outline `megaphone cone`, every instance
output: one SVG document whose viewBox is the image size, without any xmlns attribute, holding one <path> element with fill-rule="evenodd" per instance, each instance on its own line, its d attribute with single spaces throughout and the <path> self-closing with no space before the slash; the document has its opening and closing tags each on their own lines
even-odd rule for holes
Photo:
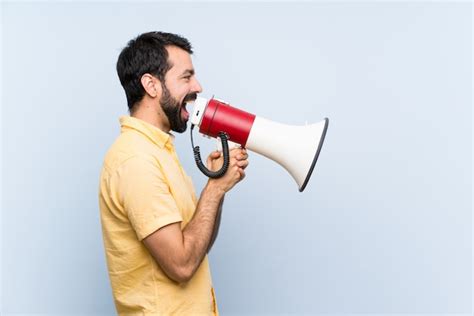
<svg viewBox="0 0 474 316">
<path fill-rule="evenodd" d="M 278 123 L 260 117 L 256 117 L 251 130 L 245 147 L 250 150 L 260 154 L 278 163 L 287 170 L 297 183 L 300 193 L 304 190 L 311 176 L 321 150 L 325 137 L 329 121 L 328 117 L 318 123 L 309 125 L 295 126 Z"/>
</svg>

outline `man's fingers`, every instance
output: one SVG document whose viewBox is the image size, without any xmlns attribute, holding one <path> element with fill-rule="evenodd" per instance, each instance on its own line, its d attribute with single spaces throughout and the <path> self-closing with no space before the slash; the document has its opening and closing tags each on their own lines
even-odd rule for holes
<svg viewBox="0 0 474 316">
<path fill-rule="evenodd" d="M 238 168 L 238 169 L 240 176 L 240 180 L 243 180 L 245 177 L 245 172 L 242 168 Z"/>
<path fill-rule="evenodd" d="M 237 160 L 246 160 L 248 157 L 248 155 L 246 154 L 238 154 L 236 157 Z"/>
<path fill-rule="evenodd" d="M 208 168 L 211 168 L 212 165 L 214 161 L 215 161 L 221 157 L 221 152 L 219 151 L 214 151 L 210 153 L 207 159 L 207 164 Z"/>
<path fill-rule="evenodd" d="M 242 148 L 235 148 L 231 150 L 230 151 L 230 157 L 236 157 L 238 155 L 244 155 L 246 154 L 246 150 Z"/>
<path fill-rule="evenodd" d="M 220 157 L 221 156 L 221 152 L 219 151 L 213 151 L 209 156 L 210 159 L 216 159 Z"/>
<path fill-rule="evenodd" d="M 248 165 L 248 160 L 240 160 L 242 161 L 237 161 L 237 165 L 242 168 L 245 169 Z"/>
</svg>

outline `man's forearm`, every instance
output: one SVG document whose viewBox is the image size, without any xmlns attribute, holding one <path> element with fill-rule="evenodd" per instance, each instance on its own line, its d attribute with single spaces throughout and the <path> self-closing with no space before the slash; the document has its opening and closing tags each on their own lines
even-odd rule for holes
<svg viewBox="0 0 474 316">
<path fill-rule="evenodd" d="M 211 249 L 217 237 L 220 225 L 222 212 L 224 197 L 223 197 L 220 202 L 217 213 L 215 222 L 211 239 L 207 252 L 209 252 Z"/>
<path fill-rule="evenodd" d="M 212 238 L 218 210 L 224 195 L 223 191 L 213 186 L 208 183 L 202 192 L 198 203 L 196 211 L 192 219 L 188 224 L 183 231 L 183 244 L 186 260 L 186 264 L 191 271 L 191 276 L 196 271 L 203 259 L 209 247 Z"/>
</svg>

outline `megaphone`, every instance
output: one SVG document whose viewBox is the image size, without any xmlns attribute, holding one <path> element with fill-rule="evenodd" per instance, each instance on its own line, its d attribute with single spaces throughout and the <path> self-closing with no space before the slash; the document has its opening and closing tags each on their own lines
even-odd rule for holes
<svg viewBox="0 0 474 316">
<path fill-rule="evenodd" d="M 247 149 L 262 155 L 276 162 L 286 169 L 297 183 L 300 193 L 304 190 L 307 185 L 319 156 L 326 134 L 329 121 L 328 117 L 318 123 L 309 125 L 295 126 L 278 123 L 255 115 L 236 108 L 218 99 L 197 97 L 194 103 L 193 112 L 191 116 L 191 140 L 197 165 L 204 174 L 212 178 L 218 178 L 225 174 L 229 163 L 229 144 L 237 144 Z M 199 146 L 194 146 L 192 134 L 194 126 L 199 126 L 199 132 L 208 137 L 221 138 L 224 162 L 221 169 L 215 172 L 208 170 L 201 161 Z"/>
</svg>

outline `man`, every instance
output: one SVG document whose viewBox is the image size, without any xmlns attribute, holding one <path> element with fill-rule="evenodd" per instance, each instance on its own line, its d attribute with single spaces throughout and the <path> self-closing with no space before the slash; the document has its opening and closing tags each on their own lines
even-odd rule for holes
<svg viewBox="0 0 474 316">
<path fill-rule="evenodd" d="M 184 171 L 175 152 L 171 130 L 181 134 L 186 130 L 189 114 L 186 108 L 186 102 L 194 99 L 203 90 L 196 78 L 191 58 L 192 50 L 190 43 L 184 38 L 174 34 L 150 31 L 130 41 L 122 51 L 117 62 L 117 72 L 126 94 L 130 115 L 120 117 L 121 133 L 106 155 L 100 179 L 100 191 L 99 196 L 102 228 L 108 268 L 116 307 L 119 314 L 160 315 L 218 315 L 208 262 L 207 255 L 217 235 L 224 195 L 244 178 L 248 155 L 244 149 L 231 150 L 231 162 L 227 172 L 222 178 L 209 180 L 197 200 L 190 177 Z M 210 170 L 218 170 L 222 164 L 221 152 L 213 152 L 207 159 Z"/>
</svg>

